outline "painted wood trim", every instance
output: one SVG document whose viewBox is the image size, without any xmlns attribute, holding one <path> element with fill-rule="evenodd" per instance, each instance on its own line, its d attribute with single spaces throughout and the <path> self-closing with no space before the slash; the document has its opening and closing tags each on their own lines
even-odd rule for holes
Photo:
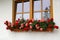
<svg viewBox="0 0 60 40">
<path fill-rule="evenodd" d="M 16 14 L 16 7 L 17 5 L 15 1 L 13 0 L 12 1 L 12 22 L 15 22 Z"/>
<path fill-rule="evenodd" d="M 48 10 L 44 10 L 40 11 L 34 11 L 34 13 L 39 12 L 43 12 L 47 11 L 48 13 Z M 15 14 L 22 14 L 22 12 L 18 12 Z M 31 13 L 29 12 L 24 12 L 24 14 Z"/>
<path fill-rule="evenodd" d="M 31 20 L 34 16 L 33 17 L 34 9 L 34 0 L 30 0 L 30 18 Z"/>
<path fill-rule="evenodd" d="M 43 17 L 43 13 L 42 15 L 43 11 L 43 0 L 41 0 L 41 20 Z"/>
<path fill-rule="evenodd" d="M 24 9 L 24 0 L 22 0 L 22 18 L 23 20 Z"/>
<path fill-rule="evenodd" d="M 50 18 L 53 18 L 53 0 L 50 0 Z"/>
</svg>

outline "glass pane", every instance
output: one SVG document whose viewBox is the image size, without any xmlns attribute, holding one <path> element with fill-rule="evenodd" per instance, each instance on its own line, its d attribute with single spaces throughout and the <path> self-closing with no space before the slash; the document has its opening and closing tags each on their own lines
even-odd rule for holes
<svg viewBox="0 0 60 40">
<path fill-rule="evenodd" d="M 41 19 L 41 13 L 40 12 L 36 12 L 35 14 L 34 12 L 34 20 L 38 20 Z"/>
<path fill-rule="evenodd" d="M 24 12 L 30 12 L 30 2 L 24 2 Z"/>
<path fill-rule="evenodd" d="M 30 17 L 29 13 L 24 13 L 23 16 L 24 19 L 26 20 L 30 18 Z"/>
<path fill-rule="evenodd" d="M 19 17 L 19 19 L 22 19 L 22 14 L 16 14 L 16 21 Z"/>
<path fill-rule="evenodd" d="M 47 7 L 49 9 L 50 4 L 50 0 L 43 0 L 43 10 L 46 10 Z"/>
<path fill-rule="evenodd" d="M 22 3 L 17 3 L 17 12 L 22 12 Z"/>
<path fill-rule="evenodd" d="M 34 0 L 34 11 L 40 11 L 41 9 L 41 1 L 40 0 L 36 0 L 35 2 Z"/>
<path fill-rule="evenodd" d="M 43 17 L 46 21 L 49 17 L 50 19 L 50 12 L 43 12 Z"/>
</svg>

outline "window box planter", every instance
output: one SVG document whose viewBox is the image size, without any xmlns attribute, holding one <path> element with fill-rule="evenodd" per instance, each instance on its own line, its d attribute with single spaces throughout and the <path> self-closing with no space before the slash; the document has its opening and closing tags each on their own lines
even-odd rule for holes
<svg viewBox="0 0 60 40">
<path fill-rule="evenodd" d="M 34 32 L 32 31 L 41 32 L 51 32 L 55 29 L 58 29 L 59 27 L 55 25 L 54 20 L 53 22 L 53 18 L 49 18 L 51 19 L 43 20 L 45 19 L 40 20 L 36 20 L 32 19 L 31 20 L 27 19 L 28 20 L 20 19 L 17 20 L 13 23 L 7 21 L 3 23 L 7 25 L 6 29 L 9 30 L 16 32 L 22 32 L 26 31 L 26 32 L 30 31 Z"/>
</svg>

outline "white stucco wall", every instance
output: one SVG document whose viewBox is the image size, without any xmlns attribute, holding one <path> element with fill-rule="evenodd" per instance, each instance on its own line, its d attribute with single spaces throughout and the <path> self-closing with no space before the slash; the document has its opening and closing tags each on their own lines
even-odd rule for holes
<svg viewBox="0 0 60 40">
<path fill-rule="evenodd" d="M 4 21 L 7 20 L 12 21 L 12 0 L 0 0 L 0 40 L 60 40 L 60 27 L 58 30 L 51 33 L 49 32 L 18 32 L 20 33 L 12 32 L 8 31 L 5 29 L 6 25 L 4 25 Z M 54 20 L 59 27 L 60 25 L 60 0 L 53 0 L 53 5 L 54 3 L 53 8 L 54 6 L 53 10 L 54 8 Z"/>
</svg>

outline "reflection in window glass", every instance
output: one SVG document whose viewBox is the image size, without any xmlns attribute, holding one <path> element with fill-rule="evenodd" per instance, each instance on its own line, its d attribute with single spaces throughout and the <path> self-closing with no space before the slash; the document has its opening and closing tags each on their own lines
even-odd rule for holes
<svg viewBox="0 0 60 40">
<path fill-rule="evenodd" d="M 50 0 L 43 0 L 43 10 L 47 9 L 45 8 L 48 7 L 49 9 L 50 4 Z"/>
<path fill-rule="evenodd" d="M 34 1 L 34 11 L 38 11 L 41 10 L 41 1 L 40 0 L 38 1 Z"/>
<path fill-rule="evenodd" d="M 18 18 L 22 19 L 22 14 L 16 14 L 16 21 Z"/>
<path fill-rule="evenodd" d="M 50 19 L 50 13 L 48 12 L 43 12 L 43 17 L 46 21 L 49 17 Z"/>
<path fill-rule="evenodd" d="M 24 12 L 30 12 L 30 2 L 24 2 Z"/>
<path fill-rule="evenodd" d="M 34 14 L 34 20 L 38 20 L 41 19 L 41 13 L 39 12 L 35 13 Z"/>
<path fill-rule="evenodd" d="M 25 20 L 29 19 L 30 15 L 29 17 L 29 13 L 25 13 L 24 15 L 23 13 L 23 17 Z"/>
<path fill-rule="evenodd" d="M 17 12 L 22 12 L 22 3 L 17 3 Z"/>
</svg>

